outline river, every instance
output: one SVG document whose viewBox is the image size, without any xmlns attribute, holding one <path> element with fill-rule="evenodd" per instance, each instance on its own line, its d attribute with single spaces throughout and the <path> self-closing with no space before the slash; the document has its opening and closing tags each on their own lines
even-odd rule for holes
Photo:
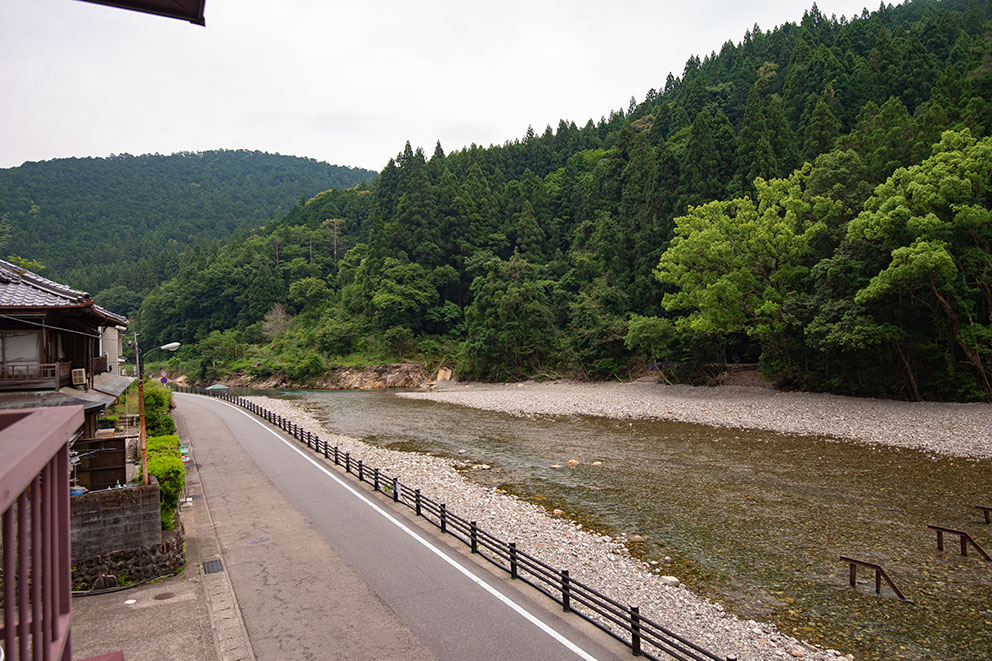
<svg viewBox="0 0 992 661">
<path fill-rule="evenodd" d="M 790 635 L 867 659 L 992 659 L 992 566 L 973 551 L 960 557 L 957 537 L 945 537 L 945 552 L 939 553 L 930 523 L 969 531 L 986 550 L 992 547 L 992 529 L 973 505 L 989 505 L 992 462 L 930 456 L 915 450 L 869 446 L 763 431 L 723 429 L 675 422 L 615 420 L 591 417 L 519 417 L 456 406 L 400 398 L 386 392 L 256 391 L 262 395 L 302 398 L 328 429 L 386 448 L 448 456 L 492 466 L 490 471 L 466 471 L 467 478 L 504 489 L 550 509 L 563 509 L 570 517 L 607 534 L 640 534 L 646 541 L 628 544 L 633 554 L 648 561 L 672 558 L 664 572 L 678 576 L 689 589 L 715 600 L 742 617 L 774 622 Z M 848 588 L 848 567 L 841 554 L 881 564 L 911 601 L 903 603 L 883 584 L 881 596 L 875 596 L 873 572 L 859 569 L 857 591 Z"/>
</svg>

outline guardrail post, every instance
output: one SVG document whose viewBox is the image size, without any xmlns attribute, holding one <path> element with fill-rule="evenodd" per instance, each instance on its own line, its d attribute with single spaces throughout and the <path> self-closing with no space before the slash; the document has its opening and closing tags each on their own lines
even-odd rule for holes
<svg viewBox="0 0 992 661">
<path fill-rule="evenodd" d="M 328 445 L 326 441 L 324 441 L 323 451 L 323 455 L 325 459 L 329 458 L 328 447 Z M 319 437 L 318 436 L 317 439 L 317 443 L 319 447 L 320 441 Z"/>
<path fill-rule="evenodd" d="M 380 490 L 379 487 L 379 469 L 375 467 L 374 472 L 374 491 L 378 492 Z"/>
<path fill-rule="evenodd" d="M 442 533 L 446 533 L 446 505 L 441 503 L 440 508 L 440 529 Z"/>
<path fill-rule="evenodd" d="M 347 473 L 351 473 L 351 466 L 350 453 L 346 452 L 345 455 L 345 463 L 346 471 Z"/>
<path fill-rule="evenodd" d="M 641 656 L 641 642 L 640 627 L 639 608 L 636 606 L 630 606 L 631 642 L 631 648 L 634 656 Z"/>
<path fill-rule="evenodd" d="M 477 526 L 475 521 L 470 521 L 470 537 L 471 553 L 478 553 Z"/>
<path fill-rule="evenodd" d="M 333 455 L 335 466 L 340 465 L 339 458 L 339 451 L 338 446 L 334 446 L 333 449 Z"/>
<path fill-rule="evenodd" d="M 394 502 L 399 502 L 398 478 L 394 477 L 392 479 L 393 498 Z"/>
<path fill-rule="evenodd" d="M 570 612 L 570 584 L 569 569 L 561 570 L 562 598 L 562 607 L 565 612 Z"/>
<path fill-rule="evenodd" d="M 509 551 L 509 555 L 510 569 L 511 579 L 515 579 L 518 578 L 517 571 L 517 551 L 515 542 L 508 543 Z"/>
<path fill-rule="evenodd" d="M 417 516 L 421 516 L 421 497 L 420 490 L 416 488 L 415 493 L 415 512 Z"/>
<path fill-rule="evenodd" d="M 363 462 L 360 458 L 360 460 L 358 460 L 358 478 L 360 482 L 364 481 L 364 471 Z"/>
</svg>

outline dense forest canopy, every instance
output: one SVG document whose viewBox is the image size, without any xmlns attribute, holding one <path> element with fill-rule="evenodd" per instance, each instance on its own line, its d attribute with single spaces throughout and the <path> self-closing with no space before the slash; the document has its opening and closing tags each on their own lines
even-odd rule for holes
<svg viewBox="0 0 992 661">
<path fill-rule="evenodd" d="M 203 246 L 212 241 L 226 241 L 239 229 L 258 226 L 283 215 L 296 201 L 332 187 L 349 188 L 374 178 L 375 173 L 362 169 L 330 165 L 310 159 L 245 151 L 212 151 L 169 155 L 117 156 L 106 158 L 70 158 L 26 163 L 19 167 L 0 170 L 0 239 L 5 240 L 3 256 L 14 254 L 44 264 L 46 276 L 96 294 L 97 299 L 121 314 L 135 313 L 143 295 L 174 274 L 180 262 L 180 253 L 192 246 Z"/>
<path fill-rule="evenodd" d="M 456 364 L 462 376 L 495 379 L 564 374 L 603 378 L 625 374 L 648 362 L 687 372 L 717 362 L 756 362 L 785 386 L 858 394 L 915 398 L 989 399 L 992 368 L 992 5 L 989 0 L 915 0 L 848 18 L 826 17 L 814 6 L 798 21 L 768 31 L 756 25 L 742 39 L 702 58 L 695 56 L 646 96 L 581 127 L 566 120 L 501 145 L 427 154 L 409 145 L 386 164 L 371 188 L 329 191 L 297 205 L 282 219 L 213 253 L 188 254 L 176 277 L 151 293 L 141 307 L 140 324 L 157 341 L 196 342 L 181 356 L 202 380 L 228 369 L 305 381 L 353 355 L 407 356 Z"/>
</svg>

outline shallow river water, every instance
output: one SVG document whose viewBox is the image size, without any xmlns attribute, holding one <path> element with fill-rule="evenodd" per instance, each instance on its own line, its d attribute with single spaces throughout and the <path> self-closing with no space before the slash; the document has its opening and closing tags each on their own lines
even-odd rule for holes
<svg viewBox="0 0 992 661">
<path fill-rule="evenodd" d="M 914 450 L 875 448 L 818 438 L 659 421 L 621 421 L 590 417 L 517 417 L 451 405 L 404 399 L 385 392 L 294 392 L 277 395 L 304 399 L 329 429 L 383 447 L 442 455 L 491 465 L 490 471 L 469 471 L 467 477 L 509 491 L 609 534 L 640 534 L 647 541 L 628 544 L 633 554 L 646 560 L 673 559 L 664 572 L 676 575 L 694 592 L 715 599 L 740 616 L 775 622 L 790 635 L 867 659 L 992 659 L 992 565 L 972 550 L 962 558 L 956 536 L 945 536 L 945 552 L 938 552 L 930 523 L 968 531 L 983 547 L 992 550 L 992 530 L 974 505 L 992 505 L 992 462 L 930 457 Z M 883 583 L 881 596 L 875 596 L 873 571 L 859 569 L 857 589 L 848 587 L 849 569 L 841 554 L 881 564 L 911 602 L 903 602 Z M 568 469 L 568 460 L 582 462 Z"/>
</svg>

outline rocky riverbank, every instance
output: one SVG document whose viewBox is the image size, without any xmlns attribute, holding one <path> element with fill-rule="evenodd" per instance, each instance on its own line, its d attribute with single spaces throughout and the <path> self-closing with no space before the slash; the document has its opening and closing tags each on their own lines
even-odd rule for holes
<svg viewBox="0 0 992 661">
<path fill-rule="evenodd" d="M 723 427 L 756 429 L 918 449 L 926 452 L 979 459 L 992 459 L 992 405 L 985 403 L 948 403 L 908 402 L 838 396 L 820 393 L 780 392 L 767 388 L 730 386 L 698 387 L 638 381 L 629 383 L 580 383 L 568 382 L 505 384 L 440 384 L 435 392 L 403 393 L 399 396 L 456 404 L 517 415 L 586 415 L 625 419 L 662 419 Z"/>
<path fill-rule="evenodd" d="M 620 602 L 639 605 L 643 615 L 716 653 L 754 661 L 801 658 L 823 660 L 844 658 L 840 652 L 818 648 L 783 634 L 772 625 L 737 618 L 724 612 L 722 607 L 662 578 L 665 569 L 641 562 L 630 555 L 624 538 L 615 539 L 587 531 L 581 525 L 553 515 L 542 508 L 495 489 L 480 486 L 461 473 L 483 467 L 450 459 L 378 448 L 355 439 L 329 433 L 301 403 L 260 397 L 253 399 L 265 407 L 319 433 L 353 457 L 399 478 L 405 485 L 420 489 L 425 495 L 445 503 L 450 511 L 477 522 L 480 527 L 506 540 L 516 541 L 519 548 L 556 567 L 569 569 L 573 578 L 592 586 Z M 469 389 L 449 385 L 448 390 L 429 394 L 435 396 L 466 392 L 483 393 L 535 391 L 534 386 L 512 387 L 473 386 Z M 604 384 L 588 386 L 593 390 Z"/>
<path fill-rule="evenodd" d="M 230 387 L 263 389 L 292 388 L 338 390 L 373 390 L 395 388 L 413 388 L 422 386 L 428 379 L 427 367 L 413 363 L 397 363 L 370 365 L 359 367 L 342 367 L 333 369 L 316 382 L 297 382 L 288 378 L 281 372 L 265 377 L 258 377 L 243 373 L 231 374 L 216 381 Z M 174 381 L 181 385 L 193 385 L 192 381 L 186 376 L 181 376 Z M 210 381 L 199 385 L 210 385 Z"/>
</svg>

